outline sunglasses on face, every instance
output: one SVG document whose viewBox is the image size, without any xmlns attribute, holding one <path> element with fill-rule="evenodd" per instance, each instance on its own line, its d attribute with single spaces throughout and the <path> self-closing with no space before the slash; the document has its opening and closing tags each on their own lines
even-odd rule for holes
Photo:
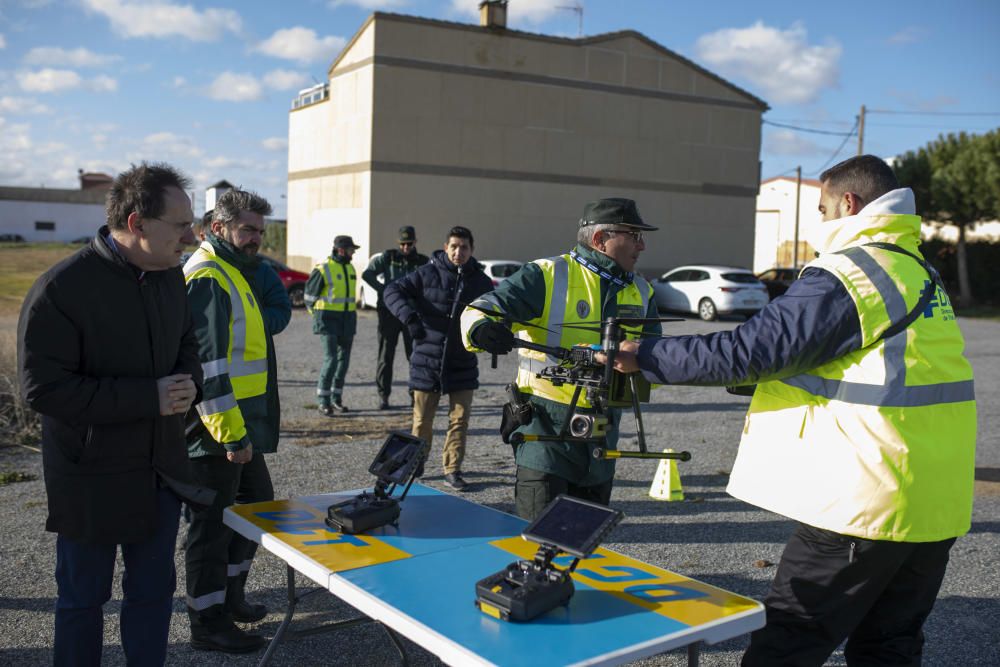
<svg viewBox="0 0 1000 667">
<path fill-rule="evenodd" d="M 414 245 L 414 242 L 400 242 L 399 245 L 402 248 L 410 247 Z"/>
<path fill-rule="evenodd" d="M 630 236 L 632 238 L 633 242 L 637 244 L 644 241 L 643 234 L 641 231 L 621 230 L 611 230 L 611 234 L 621 234 Z"/>
</svg>

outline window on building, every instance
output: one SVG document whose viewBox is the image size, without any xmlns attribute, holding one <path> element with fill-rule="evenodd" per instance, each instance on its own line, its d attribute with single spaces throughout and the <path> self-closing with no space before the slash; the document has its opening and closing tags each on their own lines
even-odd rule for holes
<svg viewBox="0 0 1000 667">
<path fill-rule="evenodd" d="M 49 221 L 35 221 L 35 231 L 55 231 L 56 227 L 56 223 Z"/>
</svg>

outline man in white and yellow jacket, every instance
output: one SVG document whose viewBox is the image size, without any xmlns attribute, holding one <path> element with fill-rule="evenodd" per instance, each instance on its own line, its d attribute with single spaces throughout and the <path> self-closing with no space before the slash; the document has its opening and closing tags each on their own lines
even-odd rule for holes
<svg viewBox="0 0 1000 667">
<path fill-rule="evenodd" d="M 816 239 L 817 259 L 804 268 L 798 281 L 751 320 L 731 331 L 630 344 L 618 357 L 621 370 L 641 370 L 648 379 L 662 383 L 720 385 L 757 383 L 728 489 L 733 496 L 797 521 L 767 598 L 767 626 L 753 634 L 743 665 L 820 665 L 845 638 L 847 664 L 919 664 L 923 641 L 922 626 L 935 601 L 955 538 L 970 530 L 977 421 L 972 372 L 953 310 L 935 272 L 918 252 L 920 224 L 911 190 L 899 188 L 892 170 L 879 158 L 859 155 L 821 174 L 821 238 Z"/>
</svg>

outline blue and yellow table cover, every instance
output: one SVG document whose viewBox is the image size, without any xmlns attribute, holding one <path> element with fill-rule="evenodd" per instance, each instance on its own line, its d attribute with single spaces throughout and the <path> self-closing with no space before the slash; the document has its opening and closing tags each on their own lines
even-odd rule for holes
<svg viewBox="0 0 1000 667">
<path fill-rule="evenodd" d="M 451 665 L 614 665 L 700 641 L 715 643 L 764 626 L 764 607 L 755 601 L 602 548 L 580 564 L 573 575 L 576 592 L 570 602 L 526 623 L 508 623 L 483 614 L 474 605 L 476 582 L 519 558 L 530 558 L 538 546 L 519 538 L 526 521 L 415 483 L 403 503 L 398 526 L 388 526 L 355 536 L 332 531 L 323 523 L 328 505 L 359 493 L 355 491 L 229 507 L 225 515 L 225 523 L 286 561 L 289 565 L 361 611 L 415 641 Z M 568 566 L 569 557 L 556 562 Z"/>
</svg>

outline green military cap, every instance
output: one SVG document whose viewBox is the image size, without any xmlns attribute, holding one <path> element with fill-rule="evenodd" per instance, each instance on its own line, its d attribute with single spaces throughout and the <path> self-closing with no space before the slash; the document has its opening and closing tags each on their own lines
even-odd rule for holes
<svg viewBox="0 0 1000 667">
<path fill-rule="evenodd" d="M 334 249 L 343 248 L 350 248 L 357 249 L 361 247 L 357 245 L 353 242 L 352 237 L 347 235 L 340 235 L 335 237 L 334 242 Z"/>
<path fill-rule="evenodd" d="M 643 221 L 633 200 L 622 198 L 604 198 L 586 203 L 582 216 L 579 221 L 579 227 L 601 224 L 615 225 L 647 231 L 656 231 L 658 227 L 648 225 Z"/>
<path fill-rule="evenodd" d="M 412 243 L 416 242 L 415 230 L 413 226 L 402 226 L 399 231 L 399 243 Z"/>
</svg>

